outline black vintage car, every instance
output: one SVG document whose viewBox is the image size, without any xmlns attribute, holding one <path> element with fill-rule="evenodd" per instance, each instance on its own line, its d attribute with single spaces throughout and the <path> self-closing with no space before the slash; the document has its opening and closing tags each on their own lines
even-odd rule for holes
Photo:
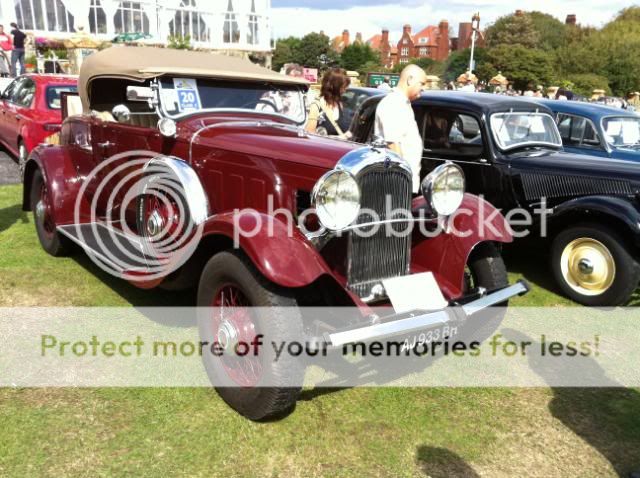
<svg viewBox="0 0 640 478">
<path fill-rule="evenodd" d="M 564 153 L 559 132 L 549 109 L 532 101 L 482 93 L 427 92 L 412 104 L 424 142 L 422 176 L 447 160 L 454 162 L 464 170 L 469 192 L 483 195 L 504 212 L 519 209 L 520 213 L 510 218 L 514 230 L 529 228 L 533 237 L 545 238 L 544 247 L 548 247 L 554 277 L 567 296 L 585 305 L 600 306 L 620 305 L 627 302 L 640 281 L 640 170 L 635 162 Z M 377 96 L 364 101 L 350 127 L 355 142 L 367 143 L 373 140 L 375 112 L 377 106 L 384 96 Z M 516 224 L 524 218 L 522 210 L 531 215 L 533 228 Z M 544 204 L 550 210 L 545 220 L 541 210 Z"/>
</svg>

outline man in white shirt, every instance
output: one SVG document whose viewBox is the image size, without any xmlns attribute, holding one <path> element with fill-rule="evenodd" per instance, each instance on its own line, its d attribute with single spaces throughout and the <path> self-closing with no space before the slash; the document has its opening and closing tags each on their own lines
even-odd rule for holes
<svg viewBox="0 0 640 478">
<path fill-rule="evenodd" d="M 379 103 L 376 113 L 374 134 L 385 141 L 390 149 L 400 155 L 410 164 L 413 175 L 413 192 L 418 194 L 420 186 L 420 173 L 423 148 L 423 143 L 410 102 L 418 98 L 427 85 L 427 75 L 419 66 L 413 64 L 406 67 L 402 72 L 397 86 Z"/>
</svg>

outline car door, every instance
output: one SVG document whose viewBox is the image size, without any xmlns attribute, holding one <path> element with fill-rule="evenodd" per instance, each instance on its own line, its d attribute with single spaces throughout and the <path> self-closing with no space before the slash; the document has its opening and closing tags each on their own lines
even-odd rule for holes
<svg viewBox="0 0 640 478">
<path fill-rule="evenodd" d="M 5 91 L 3 98 L 1 133 L 3 142 L 13 154 L 17 154 L 18 121 L 16 117 L 18 113 L 18 108 L 16 104 L 20 97 L 21 91 L 28 78 L 24 77 L 19 77 Z"/>
<path fill-rule="evenodd" d="M 468 192 L 483 196 L 497 207 L 512 207 L 514 199 L 508 173 L 508 164 L 492 160 L 489 139 L 479 118 L 473 112 L 433 106 L 415 105 L 414 109 L 424 144 L 421 173 L 422 178 L 435 168 L 447 161 L 457 164 L 464 172 Z"/>
<path fill-rule="evenodd" d="M 586 154 L 605 157 L 609 156 L 608 151 L 603 147 L 601 139 L 594 124 L 590 119 L 583 116 L 563 113 L 559 113 L 556 119 L 565 151 L 578 154 Z"/>
<path fill-rule="evenodd" d="M 11 107 L 10 103 L 10 99 L 14 91 L 21 80 L 21 78 L 17 78 L 11 82 L 3 92 L 0 101 L 0 139 L 3 143 L 7 144 L 8 130 L 7 126 L 8 122 L 7 116 Z"/>
</svg>

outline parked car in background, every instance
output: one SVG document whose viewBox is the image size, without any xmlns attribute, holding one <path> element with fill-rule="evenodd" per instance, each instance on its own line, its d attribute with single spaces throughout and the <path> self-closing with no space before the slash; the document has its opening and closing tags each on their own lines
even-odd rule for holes
<svg viewBox="0 0 640 478">
<path fill-rule="evenodd" d="M 601 105 L 596 103 L 591 103 L 545 100 L 537 100 L 552 110 L 555 116 L 565 150 L 569 152 L 619 159 L 640 161 L 640 115 L 630 111 Z"/>
<path fill-rule="evenodd" d="M 62 119 L 61 114 L 60 93 L 66 91 L 77 91 L 77 76 L 34 74 L 26 74 L 18 77 L 9 83 L 0 96 L 0 142 L 9 152 L 17 157 L 22 168 L 28 156 L 29 152 L 51 135 L 59 131 Z"/>
<path fill-rule="evenodd" d="M 528 211 L 535 221 L 533 235 L 546 236 L 552 271 L 557 283 L 567 296 L 585 305 L 606 306 L 626 304 L 640 281 L 640 168 L 633 162 L 563 151 L 561 138 L 552 113 L 546 106 L 535 101 L 489 94 L 450 92 L 427 92 L 412 104 L 424 142 L 422 175 L 445 162 L 453 162 L 464 170 L 469 192 L 481 195 L 504 212 L 518 208 Z M 353 140 L 366 144 L 373 139 L 375 110 L 382 97 L 378 96 L 364 102 L 352 123 Z M 617 110 L 617 116 L 600 121 L 613 138 L 622 133 L 622 128 L 617 129 L 615 134 L 609 129 L 612 124 L 629 124 L 636 128 L 636 119 Z M 544 222 L 535 211 L 545 204 L 552 212 Z M 557 101 L 558 105 L 567 105 L 567 101 Z"/>
<path fill-rule="evenodd" d="M 383 91 L 375 88 L 361 87 L 349 87 L 345 93 L 342 96 L 343 113 L 349 120 L 349 125 L 359 107 L 366 99 L 383 93 Z"/>
<path fill-rule="evenodd" d="M 43 248 L 55 257 L 69 252 L 70 243 L 79 245 L 108 270 L 140 287 L 198 288 L 198 306 L 218 309 L 198 317 L 202 342 L 217 343 L 227 352 L 221 359 L 207 355 L 203 361 L 210 378 L 227 404 L 251 419 L 261 419 L 281 413 L 293 406 L 301 388 L 292 386 L 290 377 L 304 374 L 290 359 L 271 360 L 264 354 L 240 363 L 233 352 L 239 340 L 251 344 L 268 332 L 287 344 L 296 339 L 338 348 L 346 344 L 398 337 L 412 338 L 425 331 L 448 326 L 446 305 L 455 305 L 461 327 L 485 324 L 481 312 L 529 290 L 524 282 L 509 286 L 498 244 L 512 240 L 503 216 L 479 197 L 465 193 L 461 169 L 450 163 L 437 167 L 425 181 L 424 197 L 412 198 L 412 173 L 405 160 L 384 150 L 307 134 L 302 127 L 306 119 L 303 98 L 308 85 L 304 80 L 281 75 L 238 58 L 166 49 L 115 47 L 92 54 L 83 62 L 79 92 L 85 114 L 65 118 L 58 145 L 41 145 L 29 156 L 24 175 L 24 210 L 33 210 L 37 235 Z M 178 269 L 157 275 L 151 269 L 157 247 L 182 240 L 184 219 L 201 229 L 196 251 Z M 353 307 L 353 317 L 336 321 L 328 314 L 322 321 L 306 319 L 302 315 L 249 313 L 246 307 L 300 307 L 305 305 Z M 459 208 L 487 211 L 492 229 L 481 232 L 476 214 L 451 217 Z M 405 311 L 395 313 L 393 293 L 384 286 L 393 280 L 404 298 Z M 447 216 L 464 238 L 437 228 Z M 84 189 L 85 180 L 102 167 L 108 168 Z M 429 297 L 442 297 L 443 304 L 421 307 Z M 284 211 L 303 222 L 290 229 Z M 410 224 L 423 224 L 425 228 L 404 234 Z M 381 316 L 372 314 L 372 306 L 387 306 Z M 387 215 L 387 203 L 393 211 L 406 211 L 406 216 Z M 127 189 L 137 172 L 139 188 Z M 152 189 L 168 182 L 168 189 Z M 141 150 L 154 153 L 141 158 Z M 249 234 L 238 234 L 240 225 Z"/>
</svg>

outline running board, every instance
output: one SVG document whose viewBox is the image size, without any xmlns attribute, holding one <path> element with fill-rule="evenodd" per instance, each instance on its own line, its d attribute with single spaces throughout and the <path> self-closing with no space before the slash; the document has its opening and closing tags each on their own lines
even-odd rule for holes
<svg viewBox="0 0 640 478">
<path fill-rule="evenodd" d="M 86 253 L 121 274 L 134 272 L 145 273 L 148 269 L 150 258 L 145 254 L 143 245 L 139 237 L 134 237 L 126 234 L 120 230 L 103 223 L 87 223 L 83 224 L 60 226 L 56 229 L 72 241 L 82 247 Z"/>
</svg>

